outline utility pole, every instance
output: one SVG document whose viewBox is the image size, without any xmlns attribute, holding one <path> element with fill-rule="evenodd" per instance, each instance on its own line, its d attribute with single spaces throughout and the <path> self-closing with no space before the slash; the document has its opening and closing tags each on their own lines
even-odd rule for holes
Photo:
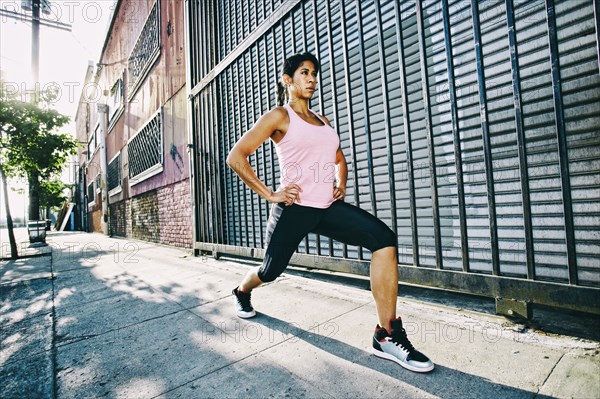
<svg viewBox="0 0 600 399">
<path fill-rule="evenodd" d="M 40 16 L 41 0 L 32 0 L 32 40 L 31 59 L 32 75 L 34 87 L 34 100 L 37 104 L 38 98 L 38 87 L 40 86 L 39 81 L 39 50 L 40 28 Z"/>
<path fill-rule="evenodd" d="M 42 8 L 42 3 L 44 6 L 44 13 L 49 15 L 50 2 L 47 0 L 23 0 L 21 4 L 22 9 L 26 11 L 31 11 L 31 17 L 25 13 L 9 10 L 4 7 L 0 9 L 0 15 L 22 21 L 30 21 L 32 24 L 32 36 L 31 63 L 33 86 L 32 102 L 39 103 L 41 87 L 39 80 L 39 59 L 40 25 L 48 26 L 62 30 L 71 31 L 71 25 L 41 18 Z M 28 221 L 28 228 L 32 245 L 39 243 L 32 241 L 32 230 L 37 230 L 36 236 L 41 236 L 40 229 L 45 230 L 46 221 L 40 222 L 39 209 L 33 206 L 34 201 L 31 201 L 31 195 L 38 196 L 37 190 L 31 188 L 33 184 L 39 187 L 37 180 L 39 176 L 28 176 L 30 187 L 30 199 L 28 216 L 31 223 L 31 228 Z M 45 238 L 45 231 L 43 235 Z"/>
</svg>

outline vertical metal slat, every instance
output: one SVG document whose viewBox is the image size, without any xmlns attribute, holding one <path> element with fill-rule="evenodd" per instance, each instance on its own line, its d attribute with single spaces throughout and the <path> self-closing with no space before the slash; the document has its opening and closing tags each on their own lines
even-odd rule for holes
<svg viewBox="0 0 600 399">
<path fill-rule="evenodd" d="M 461 241 L 462 267 L 463 272 L 469 272 L 469 255 L 465 203 L 461 145 L 459 128 L 458 123 L 458 115 L 454 72 L 450 26 L 450 19 L 448 7 L 448 0 L 442 0 L 442 8 L 444 31 L 445 48 L 446 54 L 448 82 L 450 99 L 451 118 L 454 147 L 455 164 L 457 183 L 458 201 Z"/>
<path fill-rule="evenodd" d="M 352 173 L 354 180 L 354 203 L 356 206 L 360 206 L 360 201 L 358 179 L 358 172 L 356 168 L 356 153 L 354 143 L 354 121 L 352 118 L 352 94 L 350 76 L 350 66 L 348 63 L 348 39 L 346 23 L 346 11 L 343 0 L 340 4 L 340 16 L 342 43 L 342 50 L 344 53 L 344 82 L 346 86 L 346 108 L 348 116 L 348 130 L 350 134 L 350 149 L 352 160 Z M 358 258 L 363 260 L 363 252 L 362 247 L 358 247 Z M 347 259 L 348 255 L 347 246 L 344 246 L 344 252 L 343 256 Z"/>
<path fill-rule="evenodd" d="M 319 22 L 317 14 L 317 0 L 312 0 L 312 10 L 313 8 L 312 16 L 314 25 L 315 35 L 315 55 L 321 64 L 321 75 L 323 72 L 323 64 L 321 61 L 321 47 L 319 44 Z M 318 87 L 317 94 L 319 97 L 319 111 L 323 116 L 325 113 L 325 109 L 323 103 L 323 86 L 322 79 L 317 78 L 317 83 Z M 302 15 L 303 21 L 302 28 L 304 33 L 305 41 L 304 49 L 308 52 L 308 47 L 306 43 L 306 24 L 304 20 L 304 3 L 302 3 Z M 316 234 L 317 255 L 321 255 L 321 235 Z M 330 247 L 331 245 L 331 238 L 330 240 Z"/>
<path fill-rule="evenodd" d="M 348 59 L 348 49 L 347 30 L 345 18 L 345 10 L 344 1 L 340 2 L 341 26 L 342 45 L 344 56 L 344 75 L 346 90 L 346 106 L 347 110 L 349 135 L 353 172 L 354 184 L 354 206 L 360 206 L 360 202 L 358 178 L 358 172 L 356 166 L 355 139 L 354 138 L 354 122 L 352 118 L 353 114 L 353 105 L 351 91 L 351 83 Z M 363 259 L 363 252 L 362 247 L 358 246 L 358 255 L 359 259 Z M 344 247 L 344 257 L 348 256 L 346 247 Z"/>
<path fill-rule="evenodd" d="M 431 186 L 435 249 L 436 255 L 436 266 L 439 270 L 443 268 L 443 261 L 440 226 L 439 215 L 439 208 L 437 186 L 436 167 L 434 141 L 432 126 L 431 113 L 429 101 L 429 89 L 427 65 L 425 34 L 423 24 L 422 0 L 417 0 L 416 4 L 417 24 L 420 59 L 420 64 L 422 79 L 423 98 L 429 157 L 430 180 Z"/>
<path fill-rule="evenodd" d="M 356 8 L 357 16 L 358 43 L 361 74 L 361 85 L 363 92 L 362 98 L 363 102 L 364 122 L 364 129 L 367 151 L 367 169 L 369 182 L 371 206 L 373 215 L 377 218 L 377 207 L 372 156 L 372 147 L 370 125 L 370 117 L 368 93 L 366 64 L 365 59 L 364 35 L 362 21 L 361 0 L 356 0 L 355 4 Z"/>
<path fill-rule="evenodd" d="M 205 148 L 207 156 L 206 159 L 207 183 L 207 202 L 210 201 L 210 207 L 207 203 L 208 209 L 209 221 L 213 221 L 209 225 L 209 235 L 210 239 L 209 242 L 214 243 L 215 241 L 215 220 L 214 187 L 213 180 L 214 176 L 213 163 L 213 159 L 214 153 L 212 136 L 212 110 L 210 102 L 210 93 L 211 85 L 209 85 L 202 91 L 202 97 L 205 110 L 206 118 L 205 122 L 206 124 L 204 132 Z"/>
<path fill-rule="evenodd" d="M 483 150 L 486 178 L 488 209 L 492 263 L 492 275 L 500 275 L 497 223 L 494 182 L 493 173 L 493 162 L 491 148 L 489 124 L 484 68 L 478 4 L 477 0 L 471 0 L 471 7 L 473 19 L 473 26 L 478 85 L 481 126 L 482 130 Z"/>
<path fill-rule="evenodd" d="M 212 134 L 214 143 L 213 148 L 215 156 L 215 167 L 214 165 L 215 175 L 214 179 L 216 199 L 215 197 L 216 211 L 217 239 L 217 243 L 223 243 L 224 241 L 223 233 L 224 227 L 223 223 L 224 219 L 223 212 L 224 207 L 222 191 L 221 164 L 222 166 L 224 163 L 221 148 L 221 130 L 219 124 L 219 116 L 221 114 L 218 101 L 214 100 L 217 98 L 219 79 L 215 79 L 211 88 L 211 106 L 213 121 L 213 127 Z"/>
<path fill-rule="evenodd" d="M 226 97 L 223 92 L 225 87 L 224 82 L 225 77 L 222 73 L 217 79 L 217 91 L 216 95 L 218 100 L 218 105 L 219 109 L 216 114 L 220 117 L 221 128 L 219 132 L 221 146 L 223 150 L 220 164 L 223 169 L 223 173 L 220 175 L 220 179 L 221 194 L 220 203 L 223 209 L 224 223 L 223 239 L 222 243 L 227 244 L 231 244 L 231 241 L 229 233 L 230 219 L 230 209 L 226 200 L 228 191 L 228 187 L 227 182 L 229 178 L 230 169 L 226 163 L 225 160 L 228 153 L 228 140 L 229 132 L 226 126 L 227 117 L 225 115 L 225 111 L 227 108 L 224 103 Z"/>
<path fill-rule="evenodd" d="M 251 212 L 251 219 L 252 244 L 256 249 L 256 225 L 254 217 L 254 202 L 253 198 L 255 193 L 245 185 L 243 186 L 244 194 L 244 199 L 246 218 L 246 229 L 247 238 L 250 233 L 248 226 L 248 212 Z M 248 129 L 248 111 L 247 104 L 241 102 L 242 91 L 238 91 L 238 98 L 240 102 L 238 103 L 240 112 L 244 110 L 244 116 L 240 113 L 240 134 L 243 135 Z M 242 71 L 242 85 L 245 97 L 248 98 L 246 91 L 249 85 L 246 75 L 247 67 L 245 54 L 241 55 Z M 252 159 L 256 154 L 250 154 L 248 161 L 252 166 Z M 248 193 L 250 198 L 250 206 L 248 209 Z M 248 238 L 247 242 L 250 246 L 250 241 Z"/>
<path fill-rule="evenodd" d="M 513 0 L 506 0 L 508 32 L 511 66 L 511 71 L 513 87 L 513 94 L 515 113 L 519 162 L 523 212 L 525 236 L 525 242 L 527 262 L 527 279 L 535 279 L 533 238 L 528 173 L 525 137 L 522 110 L 522 105 L 518 59 L 516 40 L 516 35 L 514 15 Z"/>
<path fill-rule="evenodd" d="M 570 181 L 568 153 L 563 102 L 561 88 L 558 44 L 554 0 L 546 0 L 547 19 L 553 93 L 555 115 L 557 135 L 563 206 L 565 225 L 569 281 L 570 284 L 578 284 L 578 278 L 573 216 Z"/>
<path fill-rule="evenodd" d="M 598 67 L 600 70 L 600 0 L 594 0 L 594 15 L 595 23 L 596 39 L 598 63 Z"/>
<path fill-rule="evenodd" d="M 301 50 L 297 49 L 297 52 L 307 52 L 308 48 L 307 44 L 308 44 L 306 28 L 306 21 L 305 16 L 306 12 L 305 7 L 305 2 L 302 2 L 301 5 L 302 27 L 302 33 L 304 48 Z M 317 59 L 319 59 L 320 61 L 320 59 L 317 55 Z"/>
<path fill-rule="evenodd" d="M 263 237 L 263 219 L 262 215 L 263 199 L 252 191 L 252 196 L 256 196 L 258 208 L 258 224 L 259 246 L 254 238 L 254 247 L 258 248 L 262 247 Z M 250 84 L 250 93 L 252 113 L 251 117 L 249 121 L 248 130 L 254 122 L 256 112 L 254 99 L 255 97 L 255 84 Z M 256 68 L 258 79 L 258 87 L 262 87 L 260 83 L 260 76 L 261 74 L 260 67 L 257 63 Z M 255 67 L 252 51 L 249 51 L 251 69 Z M 256 171 L 258 179 L 262 178 L 258 175 L 258 168 L 259 158 L 256 154 Z M 260 148 L 256 151 L 261 151 L 263 164 L 264 164 L 264 148 Z M 262 104 L 262 96 L 259 96 L 260 104 Z M 259 105 L 260 112 L 262 112 L 262 105 Z M 256 233 L 253 229 L 254 233 L 254 237 L 256 237 Z M 256 46 L 258 53 L 259 49 L 258 46 Z"/>
<path fill-rule="evenodd" d="M 301 21 L 303 34 L 302 41 L 305 51 L 307 48 L 307 42 L 305 26 L 306 25 L 305 16 L 304 2 L 302 2 L 300 10 L 301 14 Z M 292 26 L 291 31 L 292 31 L 293 49 L 294 47 L 293 54 L 300 52 L 297 48 L 295 37 L 295 25 L 294 21 L 293 12 L 290 13 L 290 18 Z M 304 246 L 305 246 L 304 250 L 307 255 L 309 252 L 309 238 L 307 234 L 304 238 Z M 309 108 L 310 106 L 310 100 L 309 102 Z M 317 243 L 317 249 L 319 246 Z"/>
<path fill-rule="evenodd" d="M 238 177 L 236 180 L 238 199 L 238 212 L 241 214 L 239 220 L 240 241 L 239 245 L 244 245 L 249 246 L 248 227 L 248 220 L 246 202 L 245 187 Z M 239 92 L 240 94 L 240 68 L 239 63 L 235 63 L 236 85 L 237 100 L 233 109 L 234 115 L 234 124 L 233 128 L 237 131 L 234 132 L 234 142 L 236 141 L 238 136 L 237 132 L 241 130 L 241 102 Z M 245 236 L 246 240 L 244 242 L 244 238 L 243 231 L 245 231 Z M 243 210 L 241 209 L 242 205 L 242 201 L 244 205 Z M 242 228 L 242 218 L 243 220 L 243 225 L 245 229 Z M 239 119 L 237 118 L 239 113 Z M 241 186 L 241 192 L 239 191 Z"/>
<path fill-rule="evenodd" d="M 214 2 L 208 2 L 208 21 L 207 25 L 208 31 L 208 43 L 209 52 L 208 67 L 207 71 L 212 70 L 215 64 L 215 59 L 216 49 L 218 44 L 215 40 L 214 10 Z"/>
<path fill-rule="evenodd" d="M 277 53 L 276 42 L 275 27 L 273 27 L 272 32 L 272 51 L 274 70 L 275 86 L 277 86 L 278 78 L 279 80 L 277 69 Z M 270 146 L 271 166 L 271 187 L 272 191 L 275 191 L 278 183 L 276 182 L 275 171 L 275 154 L 274 145 L 271 141 Z M 268 95 L 268 105 L 269 109 L 277 105 L 277 99 L 274 105 L 270 103 L 270 98 Z"/>
<path fill-rule="evenodd" d="M 396 198 L 396 193 L 394 167 L 393 144 L 392 140 L 391 121 L 389 106 L 387 74 L 387 68 L 385 54 L 385 45 L 381 17 L 380 0 L 375 0 L 375 5 L 379 54 L 382 92 L 383 109 L 384 113 L 384 122 L 386 134 L 388 170 L 390 197 L 392 228 L 397 237 L 398 232 L 397 223 Z"/>
<path fill-rule="evenodd" d="M 394 5 L 396 25 L 396 34 L 398 42 L 398 51 L 399 69 L 401 82 L 403 113 L 403 120 L 406 146 L 407 168 L 409 191 L 409 196 L 411 219 L 412 246 L 413 262 L 414 267 L 418 267 L 420 263 L 418 253 L 418 236 L 414 176 L 412 150 L 412 139 L 410 121 L 410 114 L 406 74 L 405 59 L 403 45 L 404 40 L 402 31 L 401 12 L 399 0 L 395 0 Z"/>
<path fill-rule="evenodd" d="M 213 175 L 212 170 L 212 150 L 210 137 L 211 115 L 211 110 L 208 103 L 208 97 L 207 93 L 211 86 L 207 86 L 202 93 L 202 101 L 204 113 L 203 146 L 205 156 L 205 188 L 208 225 L 207 224 L 208 242 L 214 242 L 214 210 L 213 212 L 214 205 L 212 199 L 213 193 L 211 179 Z"/>
<path fill-rule="evenodd" d="M 339 136 L 339 120 L 337 98 L 337 86 L 335 76 L 335 67 L 333 54 L 334 54 L 333 46 L 331 14 L 330 5 L 330 1 L 325 2 L 327 21 L 327 26 L 326 28 L 329 33 L 327 36 L 328 40 L 328 49 L 330 58 L 331 70 L 331 79 L 333 114 L 335 128 Z M 334 256 L 333 245 L 333 240 L 329 237 L 329 256 Z M 313 10 L 315 22 L 317 21 L 316 0 L 313 0 Z M 347 244 L 344 243 L 344 253 L 347 253 Z M 321 85 L 318 89 L 321 90 Z"/>
<path fill-rule="evenodd" d="M 206 168 L 205 166 L 206 162 L 204 136 L 205 123 L 202 100 L 202 96 L 198 96 L 198 110 L 199 132 L 199 138 L 198 142 L 199 146 L 197 153 L 199 158 L 199 171 L 200 181 L 199 198 L 201 205 L 202 212 L 201 223 L 201 232 L 200 241 L 205 242 L 208 238 L 208 228 L 206 192 Z"/>
<path fill-rule="evenodd" d="M 237 241 L 236 226 L 241 226 L 240 218 L 236 211 L 240 208 L 235 206 L 235 197 L 236 191 L 239 197 L 238 181 L 233 170 L 228 167 L 228 174 L 232 195 L 231 201 L 232 205 L 231 210 L 231 219 L 232 235 L 230 243 L 232 245 L 239 245 L 239 242 Z M 235 138 L 235 136 L 232 125 L 231 126 L 229 115 L 226 118 L 226 129 L 228 148 L 228 152 L 232 149 Z M 233 87 L 233 82 L 231 81 L 232 67 L 229 67 L 226 72 L 226 87 Z M 227 96 L 227 102 L 226 107 L 231 110 L 229 100 L 232 96 Z M 232 118 L 235 118 L 235 114 L 232 110 Z"/>
</svg>

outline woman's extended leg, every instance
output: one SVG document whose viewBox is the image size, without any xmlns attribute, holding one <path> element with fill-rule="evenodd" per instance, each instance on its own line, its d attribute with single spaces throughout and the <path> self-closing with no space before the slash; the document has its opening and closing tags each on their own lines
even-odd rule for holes
<svg viewBox="0 0 600 399">
<path fill-rule="evenodd" d="M 380 249 L 372 253 L 370 272 L 371 285 L 372 293 L 376 303 L 379 325 L 387 329 L 387 331 L 391 331 L 391 320 L 396 319 L 396 308 L 398 293 L 398 272 L 397 251 L 395 246 L 389 246 Z"/>
<path fill-rule="evenodd" d="M 410 370 L 417 372 L 427 372 L 433 370 L 434 365 L 425 355 L 414 348 L 408 338 L 401 319 L 396 317 L 396 310 L 398 287 L 397 236 L 384 222 L 369 213 L 359 208 L 341 201 L 336 201 L 328 208 L 314 232 L 328 236 L 345 243 L 352 245 L 358 245 L 368 248 L 372 253 L 370 269 L 372 293 L 375 299 L 379 323 L 375 328 L 372 351 L 376 356 L 393 361 Z"/>
<path fill-rule="evenodd" d="M 360 208 L 342 201 L 335 201 L 327 210 L 314 232 L 330 237 L 338 241 L 351 245 L 361 246 L 369 249 L 372 253 L 370 272 L 372 292 L 376 303 L 379 325 L 390 331 L 390 321 L 396 318 L 396 305 L 398 290 L 397 237 L 395 233 L 382 221 L 366 211 Z"/>
</svg>

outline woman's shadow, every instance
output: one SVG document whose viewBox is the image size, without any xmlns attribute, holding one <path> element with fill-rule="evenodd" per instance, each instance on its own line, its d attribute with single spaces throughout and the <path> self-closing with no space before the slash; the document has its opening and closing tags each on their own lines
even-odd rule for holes
<svg viewBox="0 0 600 399">
<path fill-rule="evenodd" d="M 333 327 L 336 323 L 328 322 L 320 323 L 321 328 L 303 329 L 291 323 L 260 312 L 252 321 L 274 331 L 290 337 L 285 342 L 298 341 L 330 354 L 346 362 L 359 365 L 377 373 L 369 373 L 376 381 L 378 372 L 399 381 L 395 397 L 421 397 L 426 393 L 439 397 L 448 398 L 486 397 L 511 398 L 549 398 L 551 397 L 494 382 L 479 376 L 470 374 L 438 364 L 432 372 L 424 374 L 409 371 L 392 362 L 377 358 L 366 351 L 331 337 L 337 330 Z M 343 386 L 355 384 L 366 392 L 370 383 L 379 388 L 380 383 L 355 375 L 356 368 L 350 369 L 332 359 L 321 359 L 323 367 L 314 366 L 314 363 L 303 365 L 294 364 L 294 372 L 298 367 L 305 368 L 307 376 L 302 374 L 301 378 L 314 379 L 314 383 L 340 382 L 342 386 L 338 385 L 343 391 Z M 311 351 L 309 347 L 298 347 L 303 358 L 307 358 L 306 351 Z M 349 387 L 350 391 L 356 393 L 356 389 Z M 482 363 L 480 367 L 489 367 Z M 339 392 L 340 396 L 345 396 L 343 392 Z M 292 358 L 287 362 L 295 362 Z"/>
</svg>

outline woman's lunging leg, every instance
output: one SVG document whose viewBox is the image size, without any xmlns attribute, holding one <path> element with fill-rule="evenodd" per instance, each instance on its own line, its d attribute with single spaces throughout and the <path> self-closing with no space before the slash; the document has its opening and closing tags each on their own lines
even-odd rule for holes
<svg viewBox="0 0 600 399">
<path fill-rule="evenodd" d="M 240 284 L 238 289 L 244 292 L 249 293 L 253 289 L 259 287 L 263 283 L 258 276 L 258 268 L 254 268 L 249 270 Z"/>
<path fill-rule="evenodd" d="M 390 332 L 390 321 L 396 319 L 396 303 L 398 291 L 397 236 L 384 222 L 362 209 L 342 201 L 335 201 L 324 215 L 315 232 L 331 237 L 339 241 L 352 245 L 357 245 L 368 248 L 372 253 L 370 272 L 372 291 L 376 303 L 379 325 Z"/>
<path fill-rule="evenodd" d="M 398 274 L 397 251 L 395 246 L 389 246 L 380 249 L 372 253 L 370 272 L 371 285 L 372 293 L 376 303 L 379 325 L 383 327 L 389 332 L 391 331 L 390 321 L 396 318 L 396 310 L 398 291 Z"/>
</svg>

